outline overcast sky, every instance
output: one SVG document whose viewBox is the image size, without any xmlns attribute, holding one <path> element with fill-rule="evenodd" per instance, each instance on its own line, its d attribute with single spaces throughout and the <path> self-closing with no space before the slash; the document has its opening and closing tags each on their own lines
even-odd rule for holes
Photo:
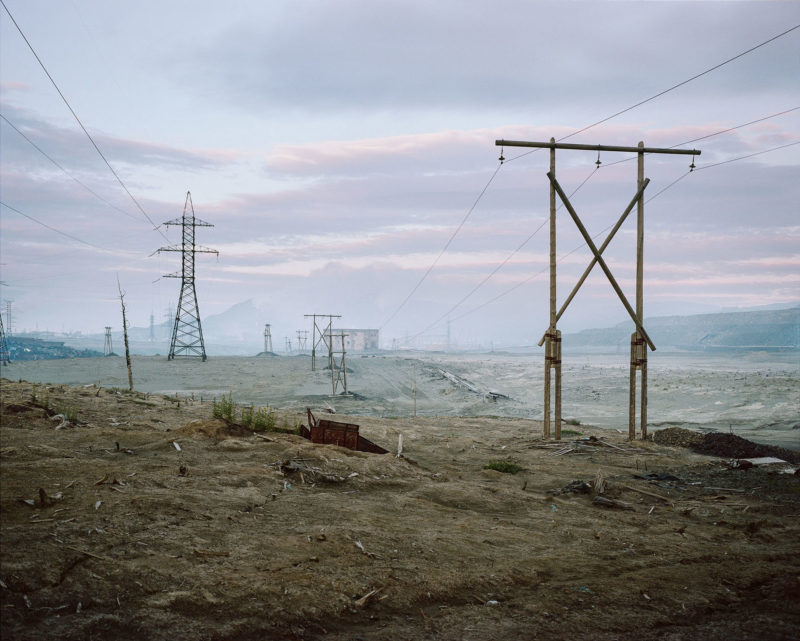
<svg viewBox="0 0 800 641">
<path fill-rule="evenodd" d="M 251 298 L 278 340 L 307 325 L 304 313 L 342 314 L 344 327 L 381 327 L 383 344 L 425 331 L 429 342 L 445 332 L 447 317 L 455 340 L 514 345 L 536 343 L 547 325 L 548 249 L 548 209 L 548 152 L 506 148 L 500 170 L 495 139 L 543 141 L 565 137 L 664 91 L 800 24 L 800 2 L 540 2 L 516 0 L 205 2 L 207 1 L 2 0 L 42 62 L 146 216 L 124 191 L 75 120 L 5 10 L 0 9 L 0 195 L 2 301 L 12 300 L 13 330 L 95 330 L 120 325 L 116 278 L 122 283 L 132 324 L 145 326 L 176 303 L 180 281 L 159 277 L 179 269 L 178 255 L 152 252 L 180 240 L 179 229 L 151 226 L 180 216 L 189 190 L 198 217 L 216 226 L 197 230 L 197 243 L 220 251 L 197 256 L 197 290 L 203 318 Z M 569 139 L 573 143 L 696 148 L 702 151 L 689 174 L 690 156 L 646 156 L 645 306 L 645 316 L 702 312 L 800 301 L 800 145 L 734 160 L 800 141 L 800 28 L 719 68 Z M 636 164 L 625 154 L 592 152 L 558 151 L 557 175 L 566 190 L 573 203 L 599 245 L 636 191 Z M 626 311 L 598 269 L 560 321 L 565 331 L 625 321 Z M 592 256 L 564 208 L 558 213 L 558 300 L 562 302 Z M 634 301 L 635 223 L 630 219 L 605 253 L 628 298 Z M 413 296 L 400 307 L 464 219 L 465 223 Z M 480 283 L 530 237 L 501 269 Z M 686 143 L 736 126 L 733 131 Z"/>
</svg>

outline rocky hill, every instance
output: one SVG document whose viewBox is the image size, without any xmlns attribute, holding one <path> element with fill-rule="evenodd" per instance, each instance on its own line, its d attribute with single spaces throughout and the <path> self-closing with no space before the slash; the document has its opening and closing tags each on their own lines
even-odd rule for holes
<svg viewBox="0 0 800 641">
<path fill-rule="evenodd" d="M 741 349 L 745 348 L 782 349 L 800 348 L 800 306 L 792 309 L 662 317 L 646 318 L 644 326 L 654 343 L 659 347 L 674 347 L 686 349 Z M 610 328 L 586 330 L 564 337 L 565 347 L 628 346 L 634 327 L 632 322 L 624 322 Z"/>
</svg>

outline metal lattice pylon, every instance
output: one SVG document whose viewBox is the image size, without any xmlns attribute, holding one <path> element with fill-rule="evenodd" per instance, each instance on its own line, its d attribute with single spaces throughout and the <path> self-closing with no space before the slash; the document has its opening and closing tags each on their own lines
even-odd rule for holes
<svg viewBox="0 0 800 641">
<path fill-rule="evenodd" d="M 2 319 L 2 315 L 0 313 L 0 363 L 5 364 L 10 363 L 10 353 L 9 351 Z"/>
<path fill-rule="evenodd" d="M 104 356 L 110 356 L 113 352 L 113 345 L 111 333 L 111 327 L 106 325 L 105 331 Z"/>
<path fill-rule="evenodd" d="M 219 251 L 195 245 L 195 227 L 212 227 L 214 226 L 195 217 L 190 192 L 187 192 L 186 200 L 182 217 L 163 223 L 167 226 L 182 226 L 182 242 L 180 247 L 174 246 L 160 248 L 158 252 L 166 251 L 181 252 L 182 258 L 182 268 L 180 273 L 168 274 L 164 277 L 181 278 L 181 291 L 176 311 L 168 360 L 172 360 L 178 357 L 200 357 L 204 362 L 207 358 L 205 350 L 195 284 L 195 253 L 213 253 L 218 255 Z"/>
<path fill-rule="evenodd" d="M 271 332 L 271 324 L 265 324 L 264 335 L 264 353 L 273 353 L 273 348 Z"/>
</svg>

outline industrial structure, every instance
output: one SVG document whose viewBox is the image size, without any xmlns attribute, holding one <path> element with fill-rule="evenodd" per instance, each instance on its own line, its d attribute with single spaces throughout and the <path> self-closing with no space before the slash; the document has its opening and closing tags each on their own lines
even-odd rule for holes
<svg viewBox="0 0 800 641">
<path fill-rule="evenodd" d="M 264 335 L 264 352 L 268 354 L 273 352 L 273 346 L 271 332 L 271 324 L 265 324 Z"/>
<path fill-rule="evenodd" d="M 629 411 L 629 437 L 632 441 L 636 435 L 636 406 L 637 372 L 640 376 L 640 422 L 642 439 L 647 438 L 647 347 L 655 351 L 655 346 L 643 327 L 643 286 L 644 192 L 649 182 L 644 176 L 644 154 L 672 154 L 693 155 L 690 170 L 694 169 L 694 157 L 701 154 L 699 150 L 648 148 L 640 141 L 636 147 L 558 143 L 552 137 L 549 142 L 529 142 L 497 140 L 496 145 L 501 147 L 500 162 L 504 161 L 502 149 L 506 146 L 513 147 L 546 148 L 550 150 L 550 169 L 547 175 L 550 182 L 550 292 L 549 304 L 550 318 L 549 326 L 539 344 L 545 346 L 544 412 L 543 437 L 550 438 L 551 414 L 551 395 L 554 402 L 555 439 L 561 439 L 561 332 L 557 328 L 558 321 L 595 265 L 599 264 L 634 324 L 636 329 L 631 338 Z M 556 178 L 556 149 L 598 151 L 597 167 L 601 165 L 600 152 L 637 153 L 637 191 L 606 239 L 598 249 Z M 592 260 L 560 309 L 556 309 L 556 195 L 561 200 L 593 255 Z M 637 209 L 636 308 L 631 306 L 601 255 L 634 207 Z M 551 394 L 551 381 L 554 377 L 555 391 Z"/>
<path fill-rule="evenodd" d="M 205 362 L 207 359 L 203 337 L 195 284 L 195 253 L 209 253 L 218 254 L 217 250 L 195 245 L 195 227 L 213 227 L 213 225 L 195 218 L 191 194 L 187 191 L 186 199 L 182 217 L 164 223 L 165 226 L 180 226 L 182 230 L 182 239 L 181 246 L 162 247 L 157 252 L 181 252 L 182 262 L 181 272 L 164 275 L 171 278 L 181 278 L 181 289 L 175 315 L 168 360 L 172 360 L 177 357 L 200 358 Z"/>
<path fill-rule="evenodd" d="M 5 364 L 10 363 L 10 354 L 7 341 L 6 339 L 6 335 L 2 319 L 2 314 L 0 314 L 0 363 Z"/>
<path fill-rule="evenodd" d="M 113 348 L 111 332 L 111 326 L 105 326 L 105 338 L 103 354 L 105 356 L 109 356 L 113 354 Z"/>
<path fill-rule="evenodd" d="M 347 340 L 344 342 L 348 352 L 373 352 L 379 350 L 379 329 L 342 329 L 341 331 L 347 335 Z"/>
</svg>

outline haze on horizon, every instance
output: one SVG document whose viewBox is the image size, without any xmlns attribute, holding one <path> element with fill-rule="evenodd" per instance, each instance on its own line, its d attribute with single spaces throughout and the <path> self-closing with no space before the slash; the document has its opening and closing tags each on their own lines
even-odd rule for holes
<svg viewBox="0 0 800 641">
<path fill-rule="evenodd" d="M 557 140 L 656 95 L 800 24 L 800 2 L 521 2 L 314 2 L 236 3 L 235 10 L 202 0 L 169 3 L 85 0 L 68 3 L 2 0 L 85 126 L 149 218 L 157 224 L 180 217 L 186 192 L 191 191 L 196 215 L 216 227 L 198 229 L 197 243 L 220 250 L 219 258 L 199 254 L 196 273 L 200 312 L 204 319 L 250 299 L 279 338 L 307 325 L 304 313 L 341 313 L 343 327 L 380 327 L 384 343 L 410 334 L 443 335 L 449 317 L 453 336 L 524 344 L 537 341 L 547 323 L 547 227 L 548 194 L 546 153 L 504 149 L 506 162 L 500 169 L 494 139 Z M 702 151 L 690 173 L 688 156 L 646 158 L 645 316 L 683 314 L 793 303 L 800 299 L 799 147 L 800 121 L 798 82 L 798 28 L 708 73 L 569 139 L 576 143 L 696 147 Z M 120 326 L 117 276 L 122 284 L 132 325 L 146 326 L 176 302 L 180 280 L 159 278 L 180 268 L 175 255 L 152 253 L 181 240 L 175 227 L 153 229 L 90 144 L 5 11 L 0 8 L 0 171 L 3 205 L 0 209 L 0 304 L 12 300 L 13 329 L 102 332 L 104 325 Z M 621 155 L 586 152 L 559 152 L 557 174 L 591 233 L 602 240 L 635 191 L 635 164 Z M 613 325 L 627 315 L 597 268 L 559 324 L 566 331 Z M 559 219 L 559 303 L 590 261 L 590 253 L 563 209 Z M 628 296 L 633 296 L 635 227 L 629 220 L 604 254 Z M 439 256 L 437 263 L 401 309 L 400 305 Z"/>
</svg>

